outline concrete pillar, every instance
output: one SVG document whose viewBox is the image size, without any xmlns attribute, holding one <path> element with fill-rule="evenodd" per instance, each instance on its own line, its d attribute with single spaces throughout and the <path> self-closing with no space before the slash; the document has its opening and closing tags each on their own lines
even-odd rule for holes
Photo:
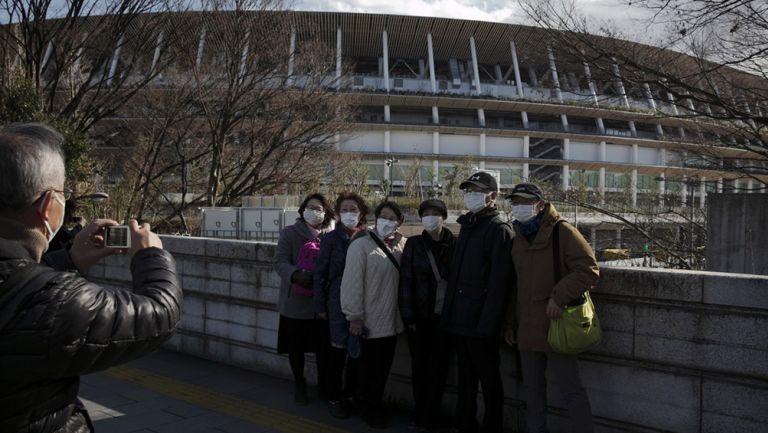
<svg viewBox="0 0 768 433">
<path fill-rule="evenodd" d="M 583 66 L 585 75 L 593 102 L 596 107 L 598 107 L 599 103 L 595 86 L 592 80 L 590 67 L 587 62 L 583 62 Z"/>
<path fill-rule="evenodd" d="M 158 34 L 152 62 L 148 75 L 153 75 L 157 67 L 158 62 L 160 57 L 162 44 L 164 35 L 164 31 L 160 31 Z"/>
<path fill-rule="evenodd" d="M 530 136 L 527 135 L 523 137 L 523 158 L 530 158 Z M 529 163 L 524 161 L 522 169 L 522 177 L 524 181 L 528 181 L 529 175 Z"/>
<path fill-rule="evenodd" d="M 438 107 L 436 106 L 432 106 L 432 120 L 434 124 L 439 124 L 439 114 Z"/>
<path fill-rule="evenodd" d="M 747 193 L 753 193 L 754 184 L 752 179 L 749 179 L 747 182 Z"/>
<path fill-rule="evenodd" d="M 700 207 L 701 209 L 705 209 L 706 205 L 707 187 L 706 189 L 706 177 L 702 177 L 701 180 L 699 189 L 700 201 Z"/>
<path fill-rule="evenodd" d="M 201 66 L 202 60 L 203 58 L 205 41 L 206 37 L 206 28 L 203 28 L 201 32 L 199 40 L 198 45 L 196 60 L 195 66 L 198 70 Z"/>
<path fill-rule="evenodd" d="M 588 230 L 590 230 L 590 243 L 593 250 L 595 253 L 597 250 L 597 229 L 593 227 L 592 227 Z"/>
<path fill-rule="evenodd" d="M 564 191 L 569 190 L 570 180 L 570 175 L 569 164 L 564 164 L 562 172 L 562 187 Z M 566 137 L 563 141 L 563 160 L 568 161 L 570 160 L 570 139 Z"/>
<path fill-rule="evenodd" d="M 631 183 L 630 187 L 631 195 L 631 202 L 633 207 L 637 207 L 637 196 L 638 192 L 637 183 L 638 172 L 636 168 L 631 171 Z M 639 146 L 636 144 L 632 144 L 632 163 L 636 166 L 638 165 L 639 157 Z"/>
<path fill-rule="evenodd" d="M 477 95 L 480 95 L 482 92 L 480 83 L 479 68 L 478 59 L 476 49 L 474 36 L 470 36 L 470 46 L 472 62 L 473 71 L 474 87 Z"/>
<path fill-rule="evenodd" d="M 720 177 L 717 181 L 716 189 L 717 193 L 723 193 L 723 184 L 724 182 L 722 177 Z"/>
<path fill-rule="evenodd" d="M 342 65 L 342 32 L 341 27 L 337 27 L 336 54 L 336 79 L 335 86 L 337 89 L 341 87 Z"/>
<path fill-rule="evenodd" d="M 664 204 L 664 195 L 666 194 L 666 190 L 665 173 L 661 172 L 659 178 L 662 179 L 658 181 L 659 191 L 659 204 L 662 205 Z"/>
<path fill-rule="evenodd" d="M 486 134 L 481 132 L 480 136 L 479 149 L 479 154 L 481 159 L 480 162 L 480 168 L 485 170 L 486 143 Z"/>
<path fill-rule="evenodd" d="M 479 126 L 484 127 L 486 126 L 486 121 L 484 111 L 484 109 L 480 108 L 477 111 L 478 117 Z"/>
<path fill-rule="evenodd" d="M 295 61 L 296 41 L 296 29 L 292 27 L 290 37 L 289 53 L 288 72 L 288 81 L 292 84 L 294 80 L 293 77 Z"/>
<path fill-rule="evenodd" d="M 681 200 L 682 206 L 686 206 L 688 203 L 688 192 L 687 177 L 684 176 L 682 180 L 681 191 L 680 190 Z"/>
<path fill-rule="evenodd" d="M 626 108 L 630 108 L 630 106 L 626 92 L 621 77 L 618 64 L 616 62 L 613 58 L 612 70 L 613 69 L 614 78 L 616 82 L 619 89 L 620 99 L 622 103 Z"/>
<path fill-rule="evenodd" d="M 565 191 L 569 189 L 569 183 L 570 185 L 569 179 L 570 173 L 569 166 L 570 165 L 566 164 L 562 166 L 562 177 L 561 181 L 562 189 Z"/>
<path fill-rule="evenodd" d="M 616 237 L 615 242 L 615 248 L 619 249 L 622 248 L 622 229 L 618 227 L 615 231 L 616 235 L 614 236 Z"/>
<path fill-rule="evenodd" d="M 121 35 L 118 42 L 112 57 L 106 83 L 107 85 L 111 85 L 116 72 L 117 65 L 123 44 L 124 44 L 124 35 Z M 50 42 L 46 53 L 50 56 L 49 50 L 52 50 L 52 42 Z M 46 58 L 41 67 L 41 72 L 47 62 L 47 59 Z"/>
<path fill-rule="evenodd" d="M 384 132 L 384 153 L 389 154 L 391 150 L 391 134 L 388 130 Z M 391 180 L 390 167 L 384 164 L 384 179 Z M 391 188 L 391 184 L 389 187 Z"/>
<path fill-rule="evenodd" d="M 384 108 L 384 121 L 386 122 L 390 122 L 391 120 L 391 112 L 390 105 L 385 105 Z"/>
<path fill-rule="evenodd" d="M 547 51 L 550 69 L 553 81 L 554 88 L 556 96 L 558 102 L 563 102 L 562 97 L 557 69 L 556 66 L 553 50 L 552 50 L 551 46 L 547 46 Z"/>
<path fill-rule="evenodd" d="M 242 81 L 243 78 L 246 72 L 247 61 L 249 50 L 249 42 L 246 42 L 241 53 L 241 56 L 239 68 L 239 75 L 238 80 Z M 245 38 L 246 41 L 248 41 L 250 36 L 250 32 L 247 32 Z"/>
<path fill-rule="evenodd" d="M 677 107 L 676 101 L 674 97 L 671 93 L 667 92 L 667 99 L 672 108 L 672 110 L 675 116 L 679 116 L 679 111 Z M 680 136 L 684 138 L 685 136 L 685 132 L 683 126 L 678 128 Z"/>
<path fill-rule="evenodd" d="M 738 179 L 733 179 L 733 192 L 736 193 L 741 191 L 739 191 L 740 187 L 740 183 Z"/>
<path fill-rule="evenodd" d="M 514 41 L 510 41 L 510 46 L 513 64 L 513 68 L 515 76 L 515 80 L 517 92 L 517 97 L 524 97 L 524 90 L 522 84 L 520 69 L 516 50 L 516 46 Z M 523 128 L 527 129 L 529 127 L 529 123 L 528 116 L 526 111 L 522 111 L 521 114 Z"/>
<path fill-rule="evenodd" d="M 427 34 L 428 54 L 428 62 L 430 81 L 432 92 L 433 94 L 437 93 L 434 56 L 432 36 L 431 32 Z"/>
<path fill-rule="evenodd" d="M 48 44 L 44 53 L 40 67 L 39 73 L 41 76 L 49 61 L 53 51 L 53 41 L 51 40 Z M 113 65 L 118 60 L 116 60 L 119 55 L 119 51 L 122 45 L 122 43 L 119 43 L 116 52 L 115 56 L 113 59 Z M 114 74 L 113 68 L 111 68 L 110 77 Z M 122 36 L 120 41 L 122 42 Z"/>
<path fill-rule="evenodd" d="M 433 132 L 432 136 L 433 154 L 436 155 L 440 155 L 440 139 L 439 132 Z M 433 184 L 439 183 L 439 163 L 438 159 L 433 159 Z"/>
<path fill-rule="evenodd" d="M 605 184 L 606 176 L 606 167 L 600 167 L 599 170 L 598 189 L 600 197 L 601 204 L 605 204 L 605 198 L 606 188 Z"/>
<path fill-rule="evenodd" d="M 388 94 L 390 90 L 389 75 L 389 71 L 388 48 L 388 39 L 387 32 L 385 29 L 382 34 L 383 54 L 383 76 L 385 85 L 385 89 Z"/>
<path fill-rule="evenodd" d="M 657 110 L 657 106 L 654 99 L 648 83 L 644 83 L 643 86 L 648 103 L 651 109 L 655 111 Z M 663 135 L 663 129 L 660 124 L 656 124 L 656 131 L 659 136 Z"/>
</svg>

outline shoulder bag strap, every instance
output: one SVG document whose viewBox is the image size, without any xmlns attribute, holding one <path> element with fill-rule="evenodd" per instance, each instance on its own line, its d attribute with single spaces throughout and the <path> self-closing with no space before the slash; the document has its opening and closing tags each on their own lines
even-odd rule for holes
<svg viewBox="0 0 768 433">
<path fill-rule="evenodd" d="M 559 224 L 564 222 L 564 220 L 559 220 L 554 224 L 553 233 L 553 257 L 555 280 L 555 285 L 561 280 L 562 276 L 560 266 L 560 256 L 559 233 Z"/>
<path fill-rule="evenodd" d="M 58 271 L 47 270 L 36 263 L 28 264 L 27 265 L 11 274 L 7 280 L 0 287 L 2 291 L 2 297 L 0 297 L 0 329 L 4 328 L 12 318 L 19 305 L 24 301 L 27 296 L 43 287 Z"/>
<path fill-rule="evenodd" d="M 392 254 L 387 246 L 379 239 L 377 235 L 373 233 L 369 233 L 369 235 L 374 241 L 380 249 L 382 249 L 392 263 L 394 265 L 398 272 L 400 272 L 400 265 Z"/>
<path fill-rule="evenodd" d="M 430 262 L 433 273 L 435 277 L 436 281 L 441 282 L 442 278 L 440 274 L 433 254 L 431 250 L 425 248 Z"/>
</svg>

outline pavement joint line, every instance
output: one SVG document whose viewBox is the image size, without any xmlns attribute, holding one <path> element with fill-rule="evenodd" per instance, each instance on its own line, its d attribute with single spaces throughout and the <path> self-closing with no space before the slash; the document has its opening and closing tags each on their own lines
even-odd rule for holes
<svg viewBox="0 0 768 433">
<path fill-rule="evenodd" d="M 124 366 L 118 366 L 101 373 L 110 377 L 139 386 L 145 389 L 201 407 L 229 415 L 272 429 L 278 430 L 285 433 L 351 433 L 350 431 L 258 404 L 248 400 L 223 393 L 209 390 L 183 381 L 152 373 L 142 369 Z"/>
</svg>

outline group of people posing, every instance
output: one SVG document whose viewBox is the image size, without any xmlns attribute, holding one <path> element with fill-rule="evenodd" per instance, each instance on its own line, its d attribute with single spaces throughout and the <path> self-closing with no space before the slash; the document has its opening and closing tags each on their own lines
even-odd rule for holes
<svg viewBox="0 0 768 433">
<path fill-rule="evenodd" d="M 446 204 L 434 198 L 421 203 L 418 210 L 424 231 L 407 239 L 397 230 L 405 220 L 400 206 L 387 200 L 375 206 L 373 226 L 368 226 L 369 207 L 356 193 L 341 193 L 333 206 L 322 194 L 312 194 L 302 201 L 297 222 L 281 230 L 274 265 L 280 277 L 278 353 L 287 353 L 295 381 L 295 402 L 308 404 L 304 353 L 316 353 L 319 398 L 327 400 L 331 414 L 342 419 L 358 412 L 370 427 L 386 427 L 387 420 L 382 398 L 394 357 L 398 333 L 406 334 L 412 361 L 412 381 L 415 404 L 414 425 L 422 431 L 502 432 L 504 391 L 500 371 L 500 343 L 516 346 L 520 353 L 528 432 L 546 432 L 546 373 L 561 388 L 573 432 L 593 432 L 590 404 L 580 380 L 576 356 L 554 353 L 547 342 L 548 324 L 597 282 L 599 271 L 591 248 L 575 227 L 563 222 L 552 204 L 544 200 L 543 191 L 536 184 L 518 184 L 506 198 L 511 201 L 513 222 L 506 223 L 496 206 L 498 186 L 493 175 L 478 171 L 460 185 L 468 212 L 459 217 L 460 232 L 456 237 L 444 224 L 448 215 Z M 452 424 L 440 416 L 449 360 L 456 353 L 458 402 Z M 478 384 L 482 386 L 484 410 L 482 422 L 477 421 Z M 553 233 L 557 229 L 558 251 L 553 251 Z M 559 261 L 560 277 L 555 278 L 555 260 Z"/>
</svg>

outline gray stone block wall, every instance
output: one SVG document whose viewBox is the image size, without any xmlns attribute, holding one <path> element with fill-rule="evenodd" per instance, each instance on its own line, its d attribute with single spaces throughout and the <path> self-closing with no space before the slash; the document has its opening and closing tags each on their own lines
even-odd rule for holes
<svg viewBox="0 0 768 433">
<path fill-rule="evenodd" d="M 631 431 L 720 432 L 764 432 L 768 415 L 768 276 L 623 268 L 603 268 L 599 285 L 593 291 L 605 336 L 601 346 L 581 356 L 582 378 L 589 394 L 599 432 Z M 240 241 L 164 236 L 164 245 L 175 257 L 186 296 L 180 329 L 165 347 L 227 364 L 290 377 L 287 359 L 275 352 L 279 316 L 276 309 L 280 279 L 272 269 L 275 244 Z M 522 385 L 518 382 L 514 349 L 503 347 L 502 352 L 502 374 L 505 384 L 507 426 L 522 426 L 523 402 Z M 411 402 L 409 353 L 401 337 L 387 391 L 390 399 L 406 406 Z M 113 286 L 130 286 L 127 257 L 113 257 L 91 270 L 89 277 Z M 567 431 L 564 404 L 555 385 L 550 386 L 551 431 Z M 455 375 L 448 379 L 447 407 L 455 404 Z"/>
</svg>

